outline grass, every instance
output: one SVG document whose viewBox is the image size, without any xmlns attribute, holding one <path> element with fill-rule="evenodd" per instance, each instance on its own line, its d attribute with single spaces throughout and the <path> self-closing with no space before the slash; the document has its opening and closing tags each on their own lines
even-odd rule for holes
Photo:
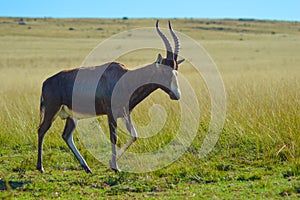
<svg viewBox="0 0 300 200">
<path fill-rule="evenodd" d="M 90 175 L 81 170 L 76 160 L 61 138 L 64 121 L 58 119 L 46 135 L 44 146 L 44 162 L 46 173 L 42 175 L 35 170 L 37 148 L 37 135 L 39 100 L 42 82 L 51 75 L 63 69 L 80 66 L 86 55 L 101 41 L 116 33 L 136 27 L 153 26 L 156 20 L 148 19 L 131 19 L 127 20 L 113 19 L 24 19 L 27 25 L 18 25 L 18 18 L 0 18 L 0 123 L 0 161 L 1 165 L 0 176 L 1 198 L 40 199 L 61 198 L 65 199 L 84 198 L 126 199 L 130 198 L 169 199 L 201 198 L 206 199 L 278 199 L 282 198 L 295 199 L 300 197 L 300 122 L 300 82 L 299 63 L 300 23 L 293 22 L 238 20 L 209 20 L 181 19 L 173 20 L 174 28 L 192 37 L 201 43 L 210 54 L 218 66 L 225 84 L 227 99 L 227 117 L 221 136 L 215 148 L 207 157 L 200 159 L 197 155 L 209 123 L 210 107 L 209 94 L 204 83 L 186 62 L 180 70 L 197 89 L 196 94 L 200 103 L 201 116 L 197 136 L 185 154 L 180 159 L 168 166 L 156 171 L 138 174 L 123 172 L 115 175 L 104 163 L 100 163 L 83 145 L 78 134 L 75 134 L 75 142 L 92 169 L 94 173 Z M 173 138 L 172 129 L 176 128 L 176 115 L 177 107 L 172 108 L 169 100 L 163 93 L 157 92 L 135 109 L 133 117 L 140 126 L 149 124 L 148 109 L 153 103 L 165 104 L 168 115 L 167 123 L 160 133 L 148 139 L 140 139 L 128 150 L 132 152 L 143 152 L 165 146 Z M 155 59 L 157 52 L 151 52 L 132 54 L 119 59 L 129 66 L 136 66 Z M 100 117 L 101 127 L 107 133 L 106 117 Z M 120 131 L 120 144 L 124 143 L 128 135 Z"/>
</svg>

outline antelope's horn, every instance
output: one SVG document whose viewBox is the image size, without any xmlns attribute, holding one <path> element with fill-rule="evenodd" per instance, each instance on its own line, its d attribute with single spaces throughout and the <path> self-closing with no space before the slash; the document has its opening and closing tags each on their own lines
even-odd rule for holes
<svg viewBox="0 0 300 200">
<path fill-rule="evenodd" d="M 175 44 L 174 55 L 174 60 L 177 60 L 178 54 L 179 54 L 180 44 L 178 36 L 176 35 L 172 28 L 171 23 L 169 20 L 169 28 Z"/>
<path fill-rule="evenodd" d="M 169 41 L 165 35 L 161 32 L 158 26 L 159 20 L 157 20 L 156 25 L 156 29 L 158 33 L 162 39 L 165 45 L 167 53 L 167 59 L 169 60 L 173 60 L 173 53 L 172 48 Z"/>
</svg>

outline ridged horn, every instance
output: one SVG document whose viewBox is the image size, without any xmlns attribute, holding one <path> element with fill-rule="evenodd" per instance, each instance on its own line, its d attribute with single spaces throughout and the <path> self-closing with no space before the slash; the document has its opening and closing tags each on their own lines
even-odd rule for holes
<svg viewBox="0 0 300 200">
<path fill-rule="evenodd" d="M 175 44 L 174 55 L 174 60 L 177 60 L 178 56 L 179 53 L 180 45 L 179 39 L 173 30 L 171 24 L 170 20 L 169 22 L 169 29 L 173 38 Z"/>
<path fill-rule="evenodd" d="M 174 59 L 173 57 L 173 53 L 171 45 L 169 41 L 165 35 L 161 32 L 158 26 L 159 20 L 157 20 L 156 25 L 156 29 L 158 33 L 162 39 L 165 45 L 167 53 L 166 51 L 167 56 L 166 54 L 168 60 L 172 60 Z"/>
</svg>

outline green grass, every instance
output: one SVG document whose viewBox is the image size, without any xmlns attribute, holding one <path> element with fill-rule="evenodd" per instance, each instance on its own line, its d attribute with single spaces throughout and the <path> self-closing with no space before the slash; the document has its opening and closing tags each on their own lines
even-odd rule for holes
<svg viewBox="0 0 300 200">
<path fill-rule="evenodd" d="M 225 125 L 220 138 L 214 150 L 207 157 L 200 159 L 197 154 L 200 148 L 210 120 L 210 107 L 209 94 L 204 83 L 188 63 L 183 64 L 179 70 L 196 88 L 201 114 L 197 136 L 187 151 L 180 159 L 168 166 L 156 171 L 139 174 L 122 172 L 116 175 L 107 167 L 107 163 L 100 163 L 83 145 L 78 134 L 75 134 L 75 141 L 80 151 L 86 159 L 94 173 L 90 175 L 81 170 L 79 165 L 61 137 L 64 122 L 58 118 L 45 137 L 44 150 L 44 166 L 47 173 L 41 174 L 35 170 L 37 154 L 37 135 L 36 131 L 39 121 L 39 97 L 43 80 L 60 70 L 80 66 L 86 55 L 101 41 L 116 33 L 136 27 L 153 26 L 156 21 L 151 19 L 131 19 L 127 20 L 113 19 L 25 19 L 27 25 L 23 26 L 18 25 L 18 18 L 0 18 L 0 156 L 0 198 L 36 199 L 48 199 L 60 197 L 64 199 L 85 198 L 125 199 L 134 198 L 165 199 L 191 198 L 204 199 L 279 199 L 283 197 L 295 199 L 300 197 L 300 95 L 299 53 L 300 49 L 300 23 L 292 22 L 266 21 L 174 19 L 173 28 L 192 37 L 203 45 L 217 64 L 225 84 L 227 99 L 227 113 Z M 176 129 L 177 109 L 162 92 L 156 92 L 151 98 L 139 105 L 133 113 L 133 119 L 141 125 L 149 124 L 148 109 L 153 103 L 165 102 L 168 114 L 168 118 L 165 126 L 160 133 L 148 139 L 140 139 L 128 150 L 132 152 L 143 152 L 165 146 L 173 138 L 172 129 Z M 155 60 L 157 52 L 148 51 L 143 53 L 132 53 L 118 59 L 131 67 Z M 106 117 L 99 118 L 103 131 L 107 134 Z M 124 144 L 128 135 L 121 131 L 119 145 Z M 167 21 L 162 20 L 162 26 Z"/>
</svg>

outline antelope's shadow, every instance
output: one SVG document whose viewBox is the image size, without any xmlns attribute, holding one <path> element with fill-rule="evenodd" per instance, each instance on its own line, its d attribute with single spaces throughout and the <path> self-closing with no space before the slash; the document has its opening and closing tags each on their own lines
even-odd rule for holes
<svg viewBox="0 0 300 200">
<path fill-rule="evenodd" d="M 0 180 L 0 191 L 6 190 L 13 189 L 13 190 L 21 187 L 25 185 L 26 184 L 30 183 L 30 181 L 10 181 Z"/>
</svg>

